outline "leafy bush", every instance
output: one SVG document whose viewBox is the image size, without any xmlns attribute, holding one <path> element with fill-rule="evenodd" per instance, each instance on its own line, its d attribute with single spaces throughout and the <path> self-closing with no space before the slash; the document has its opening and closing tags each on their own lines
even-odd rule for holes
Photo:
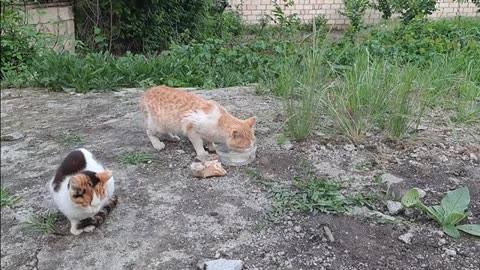
<svg viewBox="0 0 480 270">
<path fill-rule="evenodd" d="M 238 34 L 242 30 L 241 18 L 237 12 L 230 11 L 226 12 L 227 0 L 216 1 L 212 0 L 175 0 L 171 1 L 151 0 L 133 1 L 135 0 L 101 1 L 86 0 L 86 1 L 75 1 L 75 20 L 77 40 L 81 40 L 90 51 L 108 51 L 118 54 L 122 54 L 128 51 L 136 53 L 157 53 L 169 48 L 172 42 L 183 44 L 188 43 L 193 39 L 200 41 L 211 38 L 227 38 Z"/>
<path fill-rule="evenodd" d="M 35 86 L 46 87 L 57 90 L 84 92 L 95 90 L 103 91 L 132 86 L 141 86 L 145 83 L 152 84 L 166 84 L 179 87 L 192 86 L 197 86 L 209 88 L 231 86 L 257 82 L 264 69 L 278 69 L 284 55 L 291 54 L 294 47 L 288 41 L 259 41 L 230 46 L 223 40 L 214 39 L 199 43 L 195 43 L 188 45 L 174 45 L 171 49 L 158 56 L 150 57 L 128 53 L 124 56 L 118 58 L 107 52 L 103 53 L 92 53 L 82 56 L 63 53 L 59 54 L 51 52 L 34 59 L 32 64 L 20 76 L 27 79 L 21 84 Z M 19 76 L 12 75 L 6 78 L 5 85 L 11 85 Z"/>
<path fill-rule="evenodd" d="M 371 6 L 378 10 L 382 13 L 382 18 L 389 19 L 392 15 L 396 13 L 400 14 L 400 17 L 405 24 L 415 19 L 424 19 L 427 15 L 431 15 L 436 9 L 437 0 L 407 0 L 409 1 L 401 0 L 379 0 Z"/>
<path fill-rule="evenodd" d="M 438 21 L 425 23 L 421 22 L 412 22 L 407 25 L 397 27 L 390 31 L 374 30 L 365 44 L 372 53 L 388 58 L 392 58 L 396 61 L 409 62 L 424 63 L 432 59 L 438 54 L 450 53 L 453 51 L 461 51 L 466 54 L 472 53 L 477 55 L 480 50 L 480 21 L 472 19 Z"/>
<path fill-rule="evenodd" d="M 344 0 L 345 10 L 339 14 L 346 16 L 350 21 L 347 30 L 347 34 L 352 40 L 356 33 L 360 31 L 364 26 L 364 16 L 367 9 L 369 5 L 369 0 Z"/>
<path fill-rule="evenodd" d="M 1 67 L 1 78 L 4 78 L 6 73 L 16 72 L 26 68 L 32 59 L 42 47 L 41 42 L 43 41 L 44 37 L 36 31 L 34 27 L 25 23 L 23 12 L 12 4 L 13 0 L 1 0 L 1 53 L 1 59 L 0 63 Z"/>
</svg>

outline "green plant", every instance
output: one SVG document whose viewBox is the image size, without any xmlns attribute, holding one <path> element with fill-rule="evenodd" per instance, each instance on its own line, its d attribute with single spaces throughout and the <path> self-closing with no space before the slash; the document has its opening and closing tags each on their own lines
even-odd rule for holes
<svg viewBox="0 0 480 270">
<path fill-rule="evenodd" d="M 1 71 L 0 78 L 3 79 L 7 73 L 16 72 L 23 70 L 29 65 L 32 58 L 38 54 L 47 40 L 45 36 L 37 32 L 33 26 L 27 24 L 25 15 L 19 7 L 14 5 L 12 0 L 0 0 L 1 10 L 0 16 L 1 18 L 0 24 L 1 40 L 1 56 L 0 61 Z"/>
<path fill-rule="evenodd" d="M 172 41 L 182 43 L 190 41 L 197 33 L 204 21 L 208 7 L 214 1 L 198 0 L 173 0 L 169 1 L 151 0 L 137 1 L 133 0 L 101 1 L 86 0 L 84 1 L 75 1 L 74 7 L 76 34 L 76 39 L 81 40 L 90 51 L 103 51 L 107 49 L 112 52 L 123 53 L 130 51 L 137 53 L 144 52 L 154 53 L 162 51 L 168 48 Z"/>
<path fill-rule="evenodd" d="M 55 233 L 57 228 L 57 223 L 59 219 L 60 215 L 56 213 L 47 212 L 46 214 L 33 216 L 29 220 L 25 222 L 25 225 L 28 230 L 42 235 L 46 235 Z"/>
<path fill-rule="evenodd" d="M 347 29 L 347 35 L 352 41 L 355 36 L 364 26 L 364 16 L 367 9 L 369 5 L 369 0 L 344 0 L 344 11 L 339 13 L 345 16 L 350 20 L 349 25 Z"/>
<path fill-rule="evenodd" d="M 316 213 L 320 212 L 327 213 L 343 213 L 349 210 L 351 206 L 357 204 L 362 200 L 361 196 L 348 196 L 342 195 L 340 188 L 337 183 L 331 181 L 314 178 L 308 181 L 298 178 L 294 178 L 293 189 L 283 187 L 271 190 L 272 202 L 272 209 L 271 216 L 275 217 L 280 216 L 288 212 L 303 212 Z"/>
<path fill-rule="evenodd" d="M 0 196 L 0 207 L 11 206 L 15 205 L 21 198 L 12 194 L 6 189 L 3 187 L 1 187 Z"/>
<path fill-rule="evenodd" d="M 409 1 L 401 0 L 391 0 L 391 4 L 393 9 L 396 13 L 400 13 L 402 19 L 406 24 L 414 19 L 424 19 L 427 15 L 431 15 L 436 9 L 437 0 L 407 0 Z"/>
<path fill-rule="evenodd" d="M 294 13 L 290 15 L 286 15 L 280 4 L 276 1 L 273 2 L 274 8 L 272 11 L 272 15 L 269 15 L 269 18 L 276 24 L 277 24 L 282 27 L 288 31 L 293 31 L 297 30 L 300 25 L 300 20 L 297 15 L 298 14 Z M 295 5 L 294 1 L 290 0 L 282 0 L 283 4 L 285 8 L 288 8 Z"/>
<path fill-rule="evenodd" d="M 136 165 L 143 164 L 147 163 L 152 160 L 151 156 L 143 152 L 124 152 L 126 153 L 122 153 L 119 157 L 120 162 L 124 164 Z"/>
<path fill-rule="evenodd" d="M 83 142 L 82 138 L 76 135 L 66 135 L 64 138 L 64 143 L 67 144 L 78 144 Z"/>
<path fill-rule="evenodd" d="M 382 13 L 382 19 L 389 19 L 393 14 L 398 13 L 404 23 L 408 23 L 414 19 L 418 20 L 422 20 L 426 18 L 426 16 L 431 15 L 436 9 L 436 5 L 439 0 L 379 0 L 372 4 L 371 6 Z"/>
<path fill-rule="evenodd" d="M 321 104 L 327 114 L 332 118 L 339 129 L 352 141 L 356 142 L 361 141 L 365 133 L 369 132 L 373 127 L 379 127 L 386 130 L 395 138 L 401 137 L 408 132 L 414 119 L 422 116 L 417 109 L 418 105 L 413 102 L 413 83 L 416 78 L 417 71 L 414 67 L 408 66 L 401 67 L 396 65 L 391 65 L 380 59 L 372 58 L 367 52 L 356 55 L 352 68 L 345 70 L 342 76 L 342 82 L 331 88 L 322 95 Z"/>
<path fill-rule="evenodd" d="M 473 224 L 467 225 L 458 225 L 462 220 L 471 215 L 471 212 L 467 211 L 470 200 L 469 189 L 465 187 L 450 191 L 446 195 L 441 201 L 441 205 L 427 206 L 423 204 L 420 200 L 418 192 L 415 188 L 410 190 L 402 197 L 402 205 L 408 208 L 415 207 L 420 209 L 440 225 L 441 225 L 444 232 L 448 235 L 455 238 L 459 238 L 460 234 L 459 230 L 472 235 L 480 236 L 480 225 Z"/>
<path fill-rule="evenodd" d="M 463 82 L 458 89 L 458 93 L 459 97 L 457 100 L 455 108 L 455 116 L 452 117 L 452 120 L 456 122 L 468 123 L 479 122 L 480 120 L 480 86 L 472 82 Z"/>
</svg>

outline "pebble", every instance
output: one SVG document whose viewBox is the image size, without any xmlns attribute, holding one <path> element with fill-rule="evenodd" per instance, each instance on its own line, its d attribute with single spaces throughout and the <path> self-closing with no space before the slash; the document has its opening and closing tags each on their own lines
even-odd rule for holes
<svg viewBox="0 0 480 270">
<path fill-rule="evenodd" d="M 418 188 L 413 188 L 416 190 L 417 190 L 419 197 L 420 198 L 424 198 L 426 195 L 426 191 L 422 189 Z"/>
<path fill-rule="evenodd" d="M 236 260 L 216 259 L 218 260 L 213 260 L 204 262 L 200 262 L 197 266 L 198 269 L 203 270 L 241 270 L 243 267 L 243 262 L 240 260 Z"/>
<path fill-rule="evenodd" d="M 302 229 L 301 226 L 295 226 L 294 229 L 295 232 L 300 233 Z"/>
<path fill-rule="evenodd" d="M 442 238 L 440 238 L 438 242 L 439 245 L 442 246 L 440 245 L 445 245 L 446 243 L 446 239 Z"/>
<path fill-rule="evenodd" d="M 288 151 L 293 149 L 294 145 L 293 147 L 293 144 L 288 140 L 286 141 L 282 144 L 282 148 Z"/>
<path fill-rule="evenodd" d="M 441 155 L 439 158 L 440 161 L 443 162 L 448 162 L 448 158 L 444 155 Z"/>
<path fill-rule="evenodd" d="M 323 228 L 330 242 L 334 242 L 334 237 L 330 229 L 328 228 L 330 227 L 324 226 L 323 227 Z"/>
<path fill-rule="evenodd" d="M 452 249 L 445 248 L 444 250 L 446 255 L 449 256 L 456 256 L 457 254 L 456 250 Z"/>
<path fill-rule="evenodd" d="M 469 155 L 471 160 L 477 161 L 478 159 L 477 155 L 473 154 L 475 153 L 470 153 L 470 155 Z"/>
<path fill-rule="evenodd" d="M 386 173 L 381 176 L 382 182 L 386 183 L 387 185 L 387 187 L 389 187 L 393 184 L 398 184 L 403 182 L 405 180 L 389 173 Z"/>
<path fill-rule="evenodd" d="M 355 150 L 355 146 L 352 144 L 348 144 L 343 147 L 346 151 L 353 151 Z"/>
<path fill-rule="evenodd" d="M 399 236 L 398 239 L 407 244 L 411 244 L 411 240 L 413 236 L 413 234 L 409 232 Z"/>
<path fill-rule="evenodd" d="M 386 205 L 388 209 L 389 214 L 394 215 L 398 214 L 402 209 L 402 204 L 400 202 L 389 200 L 387 200 L 386 203 Z"/>
</svg>

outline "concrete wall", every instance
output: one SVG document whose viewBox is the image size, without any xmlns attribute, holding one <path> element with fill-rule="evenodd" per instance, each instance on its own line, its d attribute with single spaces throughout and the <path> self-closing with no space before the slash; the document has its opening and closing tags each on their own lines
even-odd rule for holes
<svg viewBox="0 0 480 270">
<path fill-rule="evenodd" d="M 55 42 L 53 49 L 57 51 L 74 51 L 75 43 L 75 33 L 73 9 L 72 4 L 68 1 L 67 1 L 44 4 L 33 3 L 27 4 L 24 7 L 27 17 L 27 22 L 35 26 L 38 30 L 51 36 Z"/>
<path fill-rule="evenodd" d="M 343 0 L 294 0 L 295 5 L 284 9 L 286 15 L 297 13 L 300 19 L 305 22 L 310 21 L 315 17 L 322 15 L 328 19 L 328 24 L 337 28 L 344 28 L 348 23 L 348 19 L 338 13 L 344 9 Z M 270 14 L 274 7 L 271 0 L 228 0 L 234 10 L 237 6 L 243 17 L 246 23 L 256 23 L 264 16 Z M 477 9 L 473 3 L 457 3 L 452 0 L 441 0 L 437 5 L 437 11 L 430 17 L 438 18 L 453 17 L 457 15 L 474 17 L 475 16 L 480 18 L 480 13 L 475 12 Z M 366 20 L 369 24 L 381 21 L 381 14 L 372 10 L 368 10 L 366 16 Z M 283 1 L 277 0 L 282 7 Z"/>
</svg>

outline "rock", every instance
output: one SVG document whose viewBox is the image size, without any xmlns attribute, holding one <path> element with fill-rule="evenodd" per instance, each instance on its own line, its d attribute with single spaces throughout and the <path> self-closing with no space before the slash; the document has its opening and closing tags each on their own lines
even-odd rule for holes
<svg viewBox="0 0 480 270">
<path fill-rule="evenodd" d="M 327 237 L 328 238 L 330 242 L 334 242 L 334 237 L 331 231 L 328 226 L 323 226 L 323 228 Z"/>
<path fill-rule="evenodd" d="M 448 158 L 444 155 L 441 155 L 439 158 L 440 161 L 443 162 L 448 162 Z"/>
<path fill-rule="evenodd" d="M 389 214 L 394 215 L 398 214 L 402 209 L 402 204 L 400 202 L 389 200 L 387 200 L 386 203 L 387 209 L 388 207 Z"/>
<path fill-rule="evenodd" d="M 389 173 L 386 173 L 381 176 L 382 182 L 386 183 L 388 188 L 393 184 L 399 184 L 405 181 L 403 180 L 405 179 L 400 178 Z"/>
<path fill-rule="evenodd" d="M 191 164 L 190 168 L 192 172 L 192 175 L 199 178 L 205 178 L 217 176 L 222 176 L 226 175 L 226 171 L 222 166 L 220 162 L 216 160 L 212 160 L 214 161 L 195 162 Z"/>
<path fill-rule="evenodd" d="M 24 134 L 17 132 L 12 132 L 14 133 L 6 134 L 2 134 L 1 137 L 1 141 L 15 141 L 20 139 L 24 137 Z"/>
<path fill-rule="evenodd" d="M 473 154 L 475 153 L 470 153 L 469 157 L 470 157 L 471 160 L 478 161 L 478 159 L 477 155 Z"/>
<path fill-rule="evenodd" d="M 411 240 L 414 235 L 410 232 L 407 233 L 399 236 L 398 239 L 402 241 L 407 244 L 411 244 Z"/>
<path fill-rule="evenodd" d="M 300 233 L 302 229 L 301 226 L 296 226 L 293 228 L 295 232 Z"/>
<path fill-rule="evenodd" d="M 416 190 L 417 190 L 419 197 L 420 198 L 424 198 L 426 195 L 426 191 L 422 190 L 424 189 L 417 188 L 413 188 Z"/>
<path fill-rule="evenodd" d="M 452 249 L 444 248 L 445 254 L 448 256 L 456 256 L 457 254 L 456 250 Z"/>
<path fill-rule="evenodd" d="M 199 262 L 197 265 L 197 269 L 202 270 L 241 270 L 243 267 L 243 262 L 240 260 L 234 260 L 219 259 L 215 260 L 212 260 L 204 262 Z"/>
<path fill-rule="evenodd" d="M 282 148 L 288 151 L 292 149 L 293 149 L 294 146 L 293 145 L 289 140 L 287 140 L 281 145 L 282 147 Z"/>
<path fill-rule="evenodd" d="M 446 243 L 446 239 L 442 238 L 440 238 L 438 242 L 439 245 L 442 246 L 440 245 L 445 245 Z"/>
<path fill-rule="evenodd" d="M 355 146 L 352 144 L 348 144 L 343 147 L 344 149 L 345 150 L 350 152 L 355 150 Z"/>
</svg>

